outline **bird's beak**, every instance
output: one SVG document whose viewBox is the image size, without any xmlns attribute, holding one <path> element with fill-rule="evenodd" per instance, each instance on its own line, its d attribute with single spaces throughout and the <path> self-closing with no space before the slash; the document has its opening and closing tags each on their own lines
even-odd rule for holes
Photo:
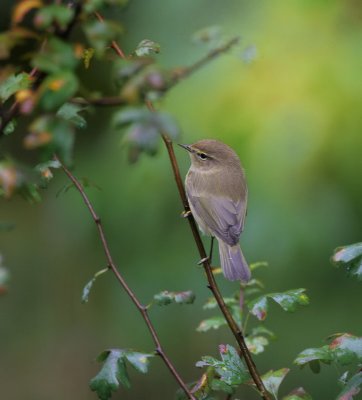
<svg viewBox="0 0 362 400">
<path fill-rule="evenodd" d="M 179 146 L 183 148 L 189 152 L 192 152 L 191 146 L 190 145 L 182 144 L 178 144 Z"/>
</svg>

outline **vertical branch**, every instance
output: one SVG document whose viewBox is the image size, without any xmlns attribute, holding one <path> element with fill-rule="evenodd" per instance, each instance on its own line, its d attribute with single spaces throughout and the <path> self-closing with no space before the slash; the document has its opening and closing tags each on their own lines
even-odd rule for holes
<svg viewBox="0 0 362 400">
<path fill-rule="evenodd" d="M 246 345 L 243 333 L 233 318 L 225 303 L 213 274 L 211 266 L 196 223 L 191 213 L 176 157 L 175 155 L 172 141 L 164 131 L 162 138 L 167 150 L 172 168 L 175 180 L 184 209 L 186 215 L 200 256 L 203 261 L 203 267 L 207 277 L 208 283 L 208 287 L 213 294 L 223 315 L 239 346 L 241 355 L 245 360 L 247 367 L 254 382 L 261 396 L 265 400 L 270 400 L 269 395 L 264 385 L 256 366 Z M 117 53 L 120 58 L 125 59 L 127 58 L 116 41 L 111 41 L 111 48 Z M 155 108 L 153 104 L 150 100 L 145 100 L 145 104 L 150 111 L 155 112 Z M 98 13 L 94 13 L 99 21 L 104 22 L 104 18 Z M 194 68 L 196 69 L 200 67 L 207 61 L 203 61 Z M 212 53 L 211 60 L 219 53 Z M 226 50 L 233 45 L 231 44 Z"/>
<path fill-rule="evenodd" d="M 137 308 L 145 322 L 155 345 L 156 354 L 159 355 L 166 365 L 169 370 L 185 393 L 189 400 L 196 400 L 189 390 L 186 384 L 182 379 L 174 366 L 164 351 L 157 333 L 149 317 L 147 307 L 142 304 L 127 283 L 119 271 L 112 257 L 100 217 L 99 217 L 85 192 L 83 187 L 78 180 L 59 159 L 56 155 L 54 157 L 60 164 L 63 170 L 79 192 L 97 227 L 100 239 L 107 261 L 109 267 L 118 281 Z"/>
</svg>

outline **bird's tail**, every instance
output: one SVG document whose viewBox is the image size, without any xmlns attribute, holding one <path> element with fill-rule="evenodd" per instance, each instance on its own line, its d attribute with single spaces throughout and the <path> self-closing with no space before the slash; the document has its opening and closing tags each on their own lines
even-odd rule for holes
<svg viewBox="0 0 362 400">
<path fill-rule="evenodd" d="M 243 255 L 239 244 L 234 246 L 230 246 L 221 240 L 219 240 L 219 248 L 220 260 L 223 273 L 226 278 L 231 281 L 240 280 L 243 282 L 247 282 L 250 280 L 251 276 L 250 270 L 246 261 Z"/>
</svg>

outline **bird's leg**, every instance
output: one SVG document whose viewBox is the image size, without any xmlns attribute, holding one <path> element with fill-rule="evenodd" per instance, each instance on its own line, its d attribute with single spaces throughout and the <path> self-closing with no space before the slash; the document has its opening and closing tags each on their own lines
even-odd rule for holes
<svg viewBox="0 0 362 400">
<path fill-rule="evenodd" d="M 182 210 L 181 217 L 186 218 L 187 218 L 191 215 L 191 211 L 189 210 L 186 211 L 185 209 L 183 212 Z"/>
<path fill-rule="evenodd" d="M 213 247 L 214 243 L 214 237 L 211 237 L 211 241 L 209 253 L 209 256 L 206 257 L 202 259 L 198 262 L 198 265 L 202 265 L 203 263 L 207 261 L 211 264 L 212 262 Z"/>
<path fill-rule="evenodd" d="M 210 248 L 209 255 L 209 259 L 211 265 L 212 262 L 213 249 L 214 245 L 214 239 L 215 239 L 213 235 L 211 238 Z"/>
</svg>

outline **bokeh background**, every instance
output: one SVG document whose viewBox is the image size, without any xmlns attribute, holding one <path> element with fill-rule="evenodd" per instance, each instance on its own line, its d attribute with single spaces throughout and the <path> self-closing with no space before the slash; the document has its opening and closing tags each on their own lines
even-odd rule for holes
<svg viewBox="0 0 362 400">
<path fill-rule="evenodd" d="M 289 367 L 291 371 L 281 387 L 282 395 L 301 385 L 317 400 L 334 398 L 339 388 L 336 382 L 342 371 L 325 366 L 317 376 L 307 368 L 300 370 L 292 365 L 293 360 L 303 348 L 321 346 L 328 335 L 338 332 L 361 334 L 361 285 L 330 265 L 329 259 L 335 247 L 361 241 L 362 201 L 362 78 L 362 3 L 355 0 L 252 1 L 232 0 L 179 0 L 168 2 L 157 0 L 132 0 L 124 12 L 111 16 L 122 21 L 126 29 L 122 45 L 129 53 L 145 37 L 161 43 L 160 61 L 167 67 L 190 64 L 207 51 L 191 43 L 192 32 L 209 25 L 220 25 L 227 35 L 241 35 L 244 44 L 256 44 L 258 57 L 246 66 L 235 53 L 220 58 L 172 90 L 159 106 L 176 117 L 183 131 L 182 142 L 188 143 L 203 138 L 217 138 L 231 145 L 238 152 L 246 170 L 250 193 L 247 223 L 240 242 L 249 261 L 268 261 L 270 267 L 256 271 L 256 276 L 265 282 L 267 291 L 281 291 L 301 287 L 307 288 L 312 304 L 290 315 L 272 305 L 265 325 L 279 337 L 263 354 L 255 357 L 260 371 Z M 99 369 L 93 358 L 105 348 L 122 347 L 152 352 L 153 346 L 142 320 L 111 274 L 101 277 L 96 283 L 88 304 L 82 306 L 80 299 L 83 286 L 97 270 L 105 267 L 105 261 L 95 228 L 76 190 L 56 197 L 66 180 L 59 171 L 40 204 L 30 205 L 20 198 L 0 202 L 0 221 L 14 222 L 15 228 L 9 233 L 0 232 L 0 250 L 11 275 L 9 294 L 0 298 L 0 377 L 2 398 L 35 400 L 92 399 L 97 397 L 88 389 L 88 381 Z M 94 181 L 102 190 L 89 189 L 89 193 L 103 221 L 114 257 L 130 285 L 145 303 L 161 290 L 194 290 L 198 296 L 194 306 L 172 306 L 152 309 L 151 314 L 166 350 L 185 379 L 189 381 L 200 375 L 194 363 L 204 354 L 217 355 L 217 344 L 234 342 L 226 328 L 205 334 L 194 332 L 199 321 L 212 314 L 200 308 L 209 295 L 201 269 L 195 266 L 198 256 L 187 223 L 179 217 L 181 207 L 165 150 L 161 149 L 156 157 L 143 157 L 136 165 L 128 165 L 120 134 L 111 130 L 109 110 L 101 109 L 90 116 L 88 129 L 78 134 L 75 158 L 76 174 Z M 114 399 L 172 399 L 176 388 L 175 382 L 159 359 L 153 359 L 150 374 L 143 376 L 131 370 L 132 390 L 119 390 Z M 86 75 L 95 85 L 112 89 L 107 66 L 98 65 Z M 7 27 L 12 1 L 2 0 L 0 16 L 2 27 Z M 176 149 L 182 172 L 186 173 L 189 162 L 187 155 Z M 228 294 L 235 290 L 235 285 L 219 278 L 223 293 Z M 252 399 L 258 397 L 246 388 L 238 397 Z"/>
</svg>

